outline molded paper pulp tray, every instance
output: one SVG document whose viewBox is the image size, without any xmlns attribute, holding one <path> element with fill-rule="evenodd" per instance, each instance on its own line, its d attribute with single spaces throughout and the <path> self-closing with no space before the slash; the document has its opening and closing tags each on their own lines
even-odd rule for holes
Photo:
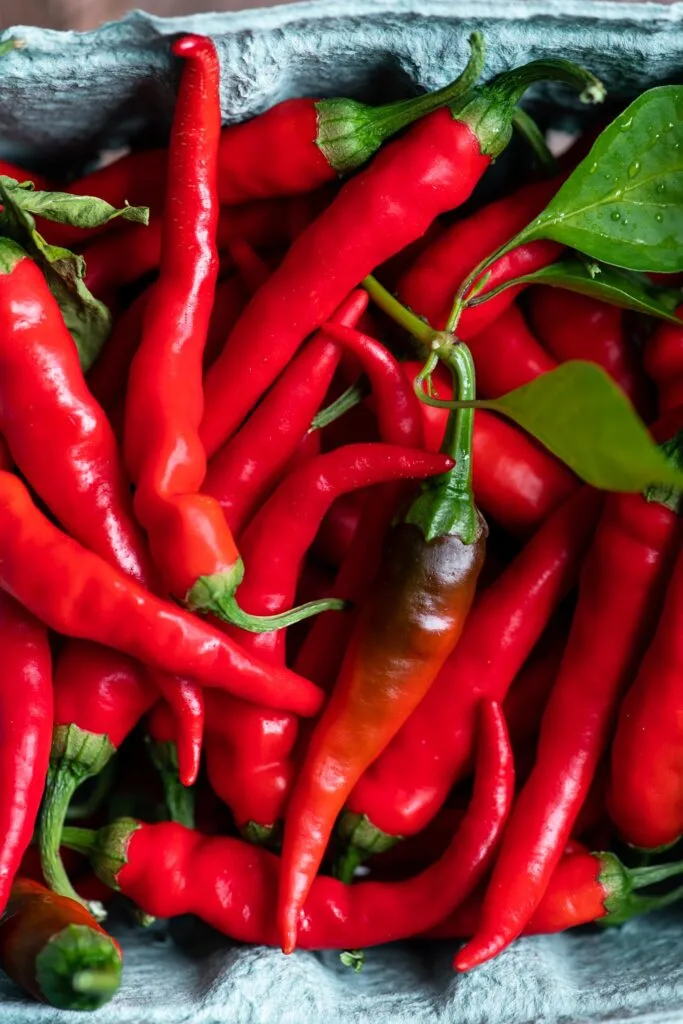
<svg viewBox="0 0 683 1024">
<path fill-rule="evenodd" d="M 467 57 L 467 37 L 475 27 L 484 30 L 488 47 L 488 74 L 546 55 L 563 56 L 585 64 L 604 79 L 615 102 L 629 100 L 646 87 L 683 80 L 683 5 L 487 0 L 324 0 L 273 9 L 165 20 L 138 13 L 84 35 L 18 27 L 10 32 L 26 40 L 26 48 L 3 58 L 0 97 L 0 152 L 34 167 L 57 162 L 74 169 L 94 158 L 100 149 L 135 142 L 149 145 L 166 135 L 178 78 L 164 37 L 186 31 L 206 32 L 216 40 L 222 63 L 222 108 L 225 122 L 240 121 L 288 96 L 349 94 L 369 98 L 405 97 L 417 88 L 434 88 L 457 76 Z M 287 959 L 277 950 L 239 947 L 191 922 L 173 923 L 174 943 L 163 924 L 146 931 L 113 926 L 125 949 L 124 983 L 118 998 L 92 1016 L 96 1021 L 297 1024 L 381 1024 L 449 1022 L 456 1024 L 530 1024 L 534 1022 L 634 1021 L 683 1022 L 683 911 L 638 920 L 620 929 L 524 939 L 493 963 L 460 978 L 451 972 L 452 944 L 401 944 L 370 951 L 360 976 L 340 966 L 337 954 L 300 952 Z M 77 1017 L 28 1002 L 7 979 L 0 980 L 0 1020 L 66 1022 Z M 533 96 L 578 108 L 565 89 L 536 89 Z"/>
</svg>

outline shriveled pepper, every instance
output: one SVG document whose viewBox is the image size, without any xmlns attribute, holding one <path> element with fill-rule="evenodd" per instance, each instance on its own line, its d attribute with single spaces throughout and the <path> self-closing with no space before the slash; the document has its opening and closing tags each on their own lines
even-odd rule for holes
<svg viewBox="0 0 683 1024">
<path fill-rule="evenodd" d="M 173 605 L 157 598 L 63 533 L 38 510 L 23 483 L 13 474 L 2 471 L 0 475 L 0 586 L 55 631 L 110 646 L 165 672 L 178 672 L 205 685 L 217 687 L 264 704 L 290 708 L 300 714 L 315 714 L 321 705 L 321 692 L 306 680 L 285 669 L 264 665 L 220 632 Z"/>
<path fill-rule="evenodd" d="M 4 910 L 14 878 L 30 841 L 37 818 L 49 756 L 53 716 L 51 655 L 45 627 L 6 594 L 0 592 L 0 756 L 1 760 L 0 825 L 0 913 Z"/>
<path fill-rule="evenodd" d="M 0 967 L 19 986 L 39 1001 L 64 1010 L 96 1010 L 110 1000 L 119 988 L 121 978 L 122 954 L 119 944 L 105 932 L 92 915 L 79 903 L 51 891 L 36 881 L 19 877 L 13 885 L 9 903 L 0 922 Z"/>
<path fill-rule="evenodd" d="M 442 666 L 458 642 L 475 593 L 477 579 L 484 559 L 487 528 L 474 503 L 471 488 L 471 446 L 474 415 L 467 407 L 452 414 L 443 449 L 455 459 L 455 468 L 426 482 L 421 493 L 387 535 L 377 577 L 361 605 L 336 686 L 315 729 L 290 800 L 285 825 L 278 921 L 284 952 L 291 952 L 296 944 L 298 915 L 320 864 L 336 818 L 361 775 L 381 753 L 425 696 Z M 451 361 L 462 401 L 474 398 L 474 373 L 469 350 L 455 343 L 443 355 Z"/>
<path fill-rule="evenodd" d="M 634 677 L 658 619 L 680 534 L 677 513 L 658 500 L 647 502 L 642 495 L 609 495 L 592 547 L 581 573 L 579 600 L 558 677 L 542 721 L 534 769 L 518 797 L 485 899 L 480 926 L 474 938 L 457 957 L 458 970 L 469 970 L 496 955 L 524 930 L 541 900 L 587 794 L 606 743 L 619 698 Z"/>
<path fill-rule="evenodd" d="M 218 930 L 239 940 L 276 946 L 279 937 L 272 912 L 281 864 L 275 855 L 235 839 L 204 836 L 175 824 L 150 825 L 124 818 L 97 833 L 75 828 L 65 828 L 64 843 L 90 856 L 98 876 L 133 899 L 146 912 L 162 917 L 193 912 Z M 483 704 L 473 796 L 465 816 L 447 851 L 439 860 L 413 879 L 392 883 L 365 881 L 349 887 L 330 877 L 315 877 L 308 900 L 299 917 L 300 945 L 304 948 L 360 948 L 403 938 L 427 929 L 460 903 L 482 877 L 494 853 L 513 799 L 514 771 L 504 720 L 497 705 Z"/>
<path fill-rule="evenodd" d="M 301 234 L 255 300 L 249 304 L 232 332 L 230 342 L 207 376 L 205 387 L 206 403 L 201 435 L 209 457 L 229 438 L 286 365 L 303 340 L 332 314 L 344 297 L 378 266 L 424 233 L 437 216 L 464 203 L 493 159 L 505 148 L 511 136 L 514 107 L 530 85 L 542 79 L 556 79 L 579 87 L 587 98 L 598 99 L 603 91 L 596 79 L 565 61 L 540 61 L 498 76 L 486 85 L 473 90 L 457 105 L 432 112 L 384 149 L 367 168 L 346 183 L 328 208 Z"/>
</svg>

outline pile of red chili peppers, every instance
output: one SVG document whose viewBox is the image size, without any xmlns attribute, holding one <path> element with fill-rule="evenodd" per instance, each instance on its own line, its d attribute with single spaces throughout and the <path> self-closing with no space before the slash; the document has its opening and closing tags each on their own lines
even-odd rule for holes
<svg viewBox="0 0 683 1024">
<path fill-rule="evenodd" d="M 580 140 L 554 164 L 541 133 L 517 104 L 535 81 L 556 81 L 596 102 L 605 92 L 593 75 L 565 61 L 540 60 L 482 83 L 483 42 L 477 33 L 462 77 L 440 91 L 372 108 L 352 100 L 290 99 L 243 124 L 221 127 L 218 53 L 209 38 L 187 35 L 171 43 L 179 82 L 169 148 L 131 153 L 69 185 L 51 210 L 53 184 L 3 163 L 2 205 L 21 202 L 19 181 L 45 191 L 39 230 L 83 258 L 87 293 L 107 306 L 114 326 L 91 366 L 25 224 L 0 218 L 0 967 L 37 999 L 68 1009 L 96 1009 L 117 991 L 123 951 L 99 923 L 114 892 L 124 893 L 145 919 L 193 913 L 236 941 L 339 951 L 358 968 L 366 946 L 412 937 L 466 940 L 453 964 L 464 972 L 499 954 L 517 937 L 590 923 L 615 924 L 683 897 L 683 865 L 671 848 L 683 834 L 683 561 L 680 491 L 661 480 L 630 494 L 590 485 L 490 403 L 579 359 L 596 365 L 649 427 L 668 467 L 683 468 L 683 323 L 674 316 L 677 274 L 656 285 L 674 296 L 666 323 L 562 286 L 505 284 L 554 265 L 567 252 L 552 237 L 511 248 L 478 279 L 479 267 L 545 209 L 596 140 Z M 516 129 L 542 159 L 484 203 L 477 187 Z M 88 220 L 95 197 L 118 208 L 150 207 L 149 224 Z"/>
</svg>

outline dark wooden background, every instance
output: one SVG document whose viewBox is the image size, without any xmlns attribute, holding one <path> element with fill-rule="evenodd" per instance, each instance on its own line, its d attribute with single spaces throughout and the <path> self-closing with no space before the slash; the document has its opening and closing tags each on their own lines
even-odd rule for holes
<svg viewBox="0 0 683 1024">
<path fill-rule="evenodd" d="M 275 0 L 141 0 L 137 3 L 132 3 L 128 0 L 0 0 L 0 30 L 16 24 L 38 25 L 50 28 L 84 30 L 92 28 L 103 22 L 118 18 L 133 7 L 138 7 L 157 15 L 171 16 L 204 11 L 226 11 L 261 6 L 271 6 Z"/>
</svg>

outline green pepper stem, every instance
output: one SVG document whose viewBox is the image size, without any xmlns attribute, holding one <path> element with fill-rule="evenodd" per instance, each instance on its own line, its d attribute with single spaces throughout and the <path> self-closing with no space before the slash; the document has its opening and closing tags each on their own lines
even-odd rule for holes
<svg viewBox="0 0 683 1024">
<path fill-rule="evenodd" d="M 548 81 L 562 83 L 578 90 L 581 101 L 587 104 L 595 104 L 602 103 L 606 96 L 605 86 L 593 73 L 565 59 L 559 58 L 550 58 L 533 61 L 519 68 L 504 72 L 494 77 L 484 89 L 493 92 L 511 104 L 516 105 L 532 85 L 542 81 Z"/>
<path fill-rule="evenodd" d="M 74 826 L 65 826 L 62 832 L 61 845 L 76 852 L 88 857 L 94 852 L 97 847 L 98 839 L 98 834 L 97 830 Z"/>
<path fill-rule="evenodd" d="M 181 783 L 178 774 L 177 746 L 173 741 L 156 741 L 148 735 L 147 742 L 151 759 L 159 775 L 164 795 L 164 801 L 170 820 L 191 829 L 195 828 L 195 797 L 193 788 L 185 786 Z"/>
<path fill-rule="evenodd" d="M 326 611 L 342 611 L 349 607 L 348 602 L 334 598 L 324 599 L 308 602 L 282 613 L 270 615 L 255 615 L 242 610 L 237 602 L 236 592 L 244 577 L 244 566 L 239 558 L 231 572 L 222 572 L 199 578 L 186 596 L 186 602 L 190 610 L 211 613 L 231 624 L 247 631 L 257 633 L 270 632 L 285 628 Z"/>
<path fill-rule="evenodd" d="M 360 284 L 367 291 L 373 302 L 395 322 L 406 330 L 413 338 L 422 343 L 423 350 L 430 349 L 435 337 L 436 333 L 432 327 L 402 304 L 372 275 L 368 275 Z"/>
<path fill-rule="evenodd" d="M 113 969 L 85 969 L 77 972 L 73 975 L 71 983 L 75 992 L 82 994 L 98 994 L 105 999 L 116 992 L 120 984 L 120 973 Z"/>
<path fill-rule="evenodd" d="M 367 397 L 370 392 L 369 384 L 366 378 L 362 378 L 359 383 L 349 386 L 336 400 L 316 414 L 311 423 L 308 433 L 324 428 L 343 416 Z"/>
<path fill-rule="evenodd" d="M 551 175 L 557 171 L 557 162 L 547 145 L 544 135 L 533 118 L 522 107 L 516 107 L 512 116 L 513 126 L 528 145 L 534 155 L 539 166 L 547 175 Z"/>
</svg>

